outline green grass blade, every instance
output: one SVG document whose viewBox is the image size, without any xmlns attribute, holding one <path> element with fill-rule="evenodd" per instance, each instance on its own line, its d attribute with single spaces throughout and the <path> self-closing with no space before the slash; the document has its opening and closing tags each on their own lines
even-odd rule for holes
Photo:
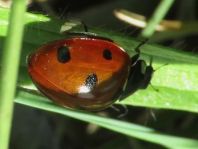
<svg viewBox="0 0 198 149">
<path fill-rule="evenodd" d="M 198 141 L 196 140 L 179 137 L 168 135 L 161 133 L 158 132 L 150 128 L 145 127 L 138 125 L 126 122 L 108 118 L 103 117 L 88 113 L 84 113 L 84 112 L 66 109 L 56 105 L 40 96 L 29 93 L 22 90 L 20 90 L 17 95 L 16 100 L 16 102 L 22 104 L 33 107 L 53 112 L 57 113 L 77 119 L 87 122 L 95 124 L 113 131 L 129 136 L 146 141 L 159 144 L 164 146 L 168 148 L 177 149 L 196 149 L 198 145 Z"/>
<path fill-rule="evenodd" d="M 151 37 L 151 36 L 154 32 L 156 27 L 164 17 L 172 5 L 174 1 L 175 0 L 161 0 L 160 4 L 158 6 L 155 11 L 153 15 L 148 22 L 147 26 L 143 30 L 141 34 L 142 36 L 147 38 L 150 37 Z"/>
<path fill-rule="evenodd" d="M 10 131 L 12 117 L 13 105 L 17 78 L 18 69 L 20 56 L 21 47 L 22 35 L 23 35 L 24 17 L 26 6 L 25 0 L 14 0 L 12 5 L 8 30 L 7 37 L 5 41 L 5 45 L 3 50 L 2 59 L 2 69 L 0 77 L 1 77 L 0 88 L 0 148 L 3 149 L 7 149 L 8 147 Z"/>
</svg>

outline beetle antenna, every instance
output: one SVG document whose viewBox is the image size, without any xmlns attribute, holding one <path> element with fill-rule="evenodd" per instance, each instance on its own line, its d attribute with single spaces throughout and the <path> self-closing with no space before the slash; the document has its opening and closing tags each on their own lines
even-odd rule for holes
<svg viewBox="0 0 198 149">
<path fill-rule="evenodd" d="M 164 64 L 156 68 L 154 71 L 156 71 L 169 64 L 167 63 Z"/>
<path fill-rule="evenodd" d="M 151 83 L 149 83 L 152 89 L 156 91 L 157 92 L 159 92 L 159 90 L 154 87 Z"/>
<path fill-rule="evenodd" d="M 153 70 L 154 71 L 156 71 L 169 64 L 167 63 L 166 63 L 162 65 Z M 152 66 L 153 61 L 153 57 L 151 56 L 149 64 L 149 66 Z"/>
</svg>

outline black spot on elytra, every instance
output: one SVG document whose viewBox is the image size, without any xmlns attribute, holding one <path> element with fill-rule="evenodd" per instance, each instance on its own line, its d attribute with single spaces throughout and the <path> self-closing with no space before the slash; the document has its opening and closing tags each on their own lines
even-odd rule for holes
<svg viewBox="0 0 198 149">
<path fill-rule="evenodd" d="M 110 50 L 108 49 L 104 49 L 103 53 L 103 57 L 107 60 L 111 60 L 112 58 L 112 54 Z"/>
<path fill-rule="evenodd" d="M 86 79 L 85 82 L 85 86 L 89 88 L 91 90 L 93 90 L 97 84 L 98 80 L 97 75 L 93 73 L 91 74 L 89 74 Z"/>
<path fill-rule="evenodd" d="M 70 56 L 69 48 L 66 46 L 62 46 L 58 48 L 57 51 L 57 58 L 60 63 L 65 63 L 69 61 L 71 57 Z"/>
</svg>

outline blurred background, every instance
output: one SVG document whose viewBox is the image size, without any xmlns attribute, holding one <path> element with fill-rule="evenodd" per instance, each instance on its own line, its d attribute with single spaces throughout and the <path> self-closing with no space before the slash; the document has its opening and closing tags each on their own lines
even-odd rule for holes
<svg viewBox="0 0 198 149">
<path fill-rule="evenodd" d="M 27 107 L 21 105 L 15 104 L 15 108 L 12 132 L 10 147 L 12 149 L 112 149 L 160 149 L 164 147 L 134 139 L 99 127 L 95 125 L 86 123 L 56 114 Z M 86 23 L 88 27 L 95 27 L 122 33 L 135 38 L 139 36 L 141 28 L 133 26 L 127 23 L 122 21 L 115 16 L 115 10 L 123 9 L 135 13 L 145 16 L 148 19 L 154 12 L 160 1 L 156 0 L 93 0 L 37 0 L 28 2 L 28 11 L 34 13 L 41 13 L 53 17 L 61 19 L 74 19 L 81 20 Z M 118 116 L 124 112 L 124 108 L 117 105 L 116 107 L 120 109 L 120 113 L 112 108 L 106 110 L 98 113 L 98 114 L 146 126 L 151 127 L 155 129 L 169 134 L 193 138 L 198 138 L 198 125 L 197 126 L 198 119 L 196 114 L 178 111 L 168 110 L 158 110 L 136 107 L 128 107 L 128 112 L 124 117 L 120 118 Z M 198 1 L 194 0 L 176 0 L 173 4 L 165 18 L 168 20 L 178 20 L 187 23 L 187 29 L 175 32 L 175 30 L 171 31 L 167 34 L 162 31 L 154 35 L 152 42 L 182 50 L 193 52 L 198 52 L 198 38 L 196 30 L 198 30 L 196 27 L 198 15 Z M 1 4 L 5 7 L 9 7 L 11 1 L 1 0 Z M 193 27 L 189 26 L 193 23 Z"/>
</svg>

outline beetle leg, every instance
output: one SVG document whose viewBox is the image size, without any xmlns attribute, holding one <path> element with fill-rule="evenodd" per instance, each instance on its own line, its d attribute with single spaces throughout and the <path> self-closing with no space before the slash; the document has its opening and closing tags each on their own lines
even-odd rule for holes
<svg viewBox="0 0 198 149">
<path fill-rule="evenodd" d="M 135 65 L 135 64 L 138 60 L 140 56 L 141 51 L 140 53 L 140 47 L 144 45 L 144 44 L 148 42 L 148 39 L 145 40 L 141 42 L 140 43 L 135 49 L 134 49 L 137 54 L 132 57 L 131 60 L 131 66 Z"/>
<path fill-rule="evenodd" d="M 119 107 L 123 108 L 121 109 L 114 105 L 111 105 L 111 108 L 120 114 L 116 117 L 118 118 L 122 118 L 128 114 L 128 109 L 126 105 L 120 104 Z"/>
<path fill-rule="evenodd" d="M 88 28 L 85 22 L 83 21 L 81 21 L 82 26 L 83 25 L 85 33 L 86 32 L 88 32 Z"/>
<path fill-rule="evenodd" d="M 135 65 L 138 60 L 140 56 L 139 52 L 138 54 L 137 54 L 132 57 L 131 58 L 131 66 Z"/>
<path fill-rule="evenodd" d="M 139 55 L 140 53 L 140 47 L 144 45 L 144 44 L 148 42 L 149 39 L 146 39 L 142 41 L 135 49 L 135 50 Z"/>
</svg>

